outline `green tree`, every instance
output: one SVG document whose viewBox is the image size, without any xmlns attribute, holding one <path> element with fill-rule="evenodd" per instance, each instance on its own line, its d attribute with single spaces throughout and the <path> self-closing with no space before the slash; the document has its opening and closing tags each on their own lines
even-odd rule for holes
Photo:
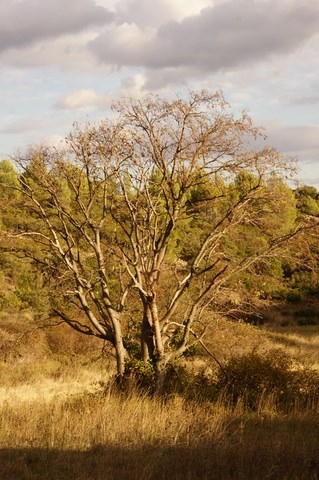
<svg viewBox="0 0 319 480">
<path fill-rule="evenodd" d="M 19 177 L 18 173 L 10 161 L 4 160 L 0 162 L 0 230 L 0 263 L 1 295 L 0 308 L 9 311 L 19 310 L 25 308 L 34 308 L 38 317 L 46 313 L 45 296 L 42 287 L 42 281 L 41 276 L 33 266 L 32 259 L 28 258 L 26 254 L 29 250 L 26 246 L 26 242 L 19 240 L 19 246 L 15 239 L 4 234 L 5 230 L 17 230 L 24 229 L 29 222 L 28 215 L 19 205 L 23 200 L 19 192 Z"/>
<path fill-rule="evenodd" d="M 174 360 L 187 352 L 194 342 L 202 340 L 207 328 L 205 312 L 213 309 L 222 293 L 242 273 L 248 271 L 258 262 L 265 262 L 286 250 L 298 230 L 293 216 L 283 217 L 280 203 L 287 192 L 281 179 L 293 173 L 294 166 L 274 149 L 268 147 L 258 150 L 250 147 L 260 133 L 246 113 L 237 119 L 233 116 L 221 93 L 190 93 L 187 99 L 178 97 L 170 101 L 151 95 L 141 100 L 128 99 L 116 105 L 117 117 L 96 125 L 76 126 L 68 138 L 66 150 L 62 151 L 47 147 L 33 147 L 21 158 L 17 158 L 20 173 L 18 189 L 24 200 L 20 207 L 29 217 L 27 231 L 16 229 L 10 233 L 17 238 L 33 241 L 32 254 L 42 272 L 52 284 L 52 310 L 69 325 L 83 334 L 94 335 L 110 343 L 116 354 L 118 376 L 123 377 L 132 352 L 154 369 L 158 391 L 162 388 L 167 368 Z M 126 340 L 133 337 L 132 330 L 140 337 L 139 353 Z M 243 246 L 243 236 L 255 237 L 254 244 Z M 193 244 L 188 248 L 184 236 Z"/>
<path fill-rule="evenodd" d="M 319 196 L 316 188 L 312 186 L 305 186 L 300 187 L 295 190 L 295 194 L 297 199 L 297 206 L 301 212 L 307 215 L 315 216 L 319 216 Z"/>
</svg>

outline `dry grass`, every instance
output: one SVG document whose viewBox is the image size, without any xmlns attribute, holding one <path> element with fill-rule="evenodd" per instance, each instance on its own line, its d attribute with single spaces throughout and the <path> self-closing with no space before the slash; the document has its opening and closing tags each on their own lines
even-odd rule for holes
<svg viewBox="0 0 319 480">
<path fill-rule="evenodd" d="M 35 361 L 0 362 L 0 480 L 138 480 L 225 480 L 229 479 L 310 480 L 319 479 L 319 405 L 314 405 L 307 411 L 295 410 L 284 416 L 278 413 L 272 395 L 260 396 L 258 407 L 253 413 L 246 410 L 240 400 L 234 409 L 221 398 L 215 404 L 188 402 L 176 395 L 164 401 L 137 394 L 134 390 L 128 395 L 120 394 L 110 383 L 107 387 L 108 370 L 102 362 L 86 364 L 81 359 L 69 360 L 62 365 L 63 356 L 57 356 Z M 279 342 L 287 349 L 304 355 L 318 346 L 318 336 L 273 334 L 247 325 L 221 321 L 212 332 L 210 346 L 223 361 L 232 353 L 240 354 L 251 351 L 267 351 Z"/>
<path fill-rule="evenodd" d="M 316 479 L 319 467 L 319 446 L 316 440 L 319 427 L 319 417 L 314 413 L 302 414 L 296 412 L 282 419 L 271 410 L 271 401 L 265 401 L 256 414 L 247 413 L 239 404 L 235 410 L 227 409 L 223 403 L 203 407 L 194 403 L 188 404 L 178 397 L 173 397 L 166 402 L 137 395 L 133 393 L 128 397 L 109 391 L 92 394 L 71 395 L 44 402 L 40 400 L 18 400 L 2 403 L 0 420 L 1 443 L 0 456 L 1 478 L 5 480 L 23 479 L 60 480 L 74 478 L 78 480 L 109 479 L 119 480 L 196 479 Z"/>
<path fill-rule="evenodd" d="M 278 344 L 283 346 L 287 352 L 309 365 L 319 370 L 319 327 L 314 327 L 294 327 L 289 329 L 285 328 L 277 329 L 269 335 L 271 339 Z"/>
<path fill-rule="evenodd" d="M 0 403 L 16 404 L 22 402 L 43 402 L 47 403 L 60 398 L 64 398 L 71 395 L 80 394 L 97 391 L 100 387 L 101 383 L 105 382 L 106 376 L 102 371 L 96 370 L 94 371 L 83 368 L 82 370 L 75 370 L 72 377 L 68 371 L 65 375 L 61 374 L 61 367 L 59 367 L 57 378 L 52 377 L 44 378 L 41 374 L 38 379 L 31 382 L 22 382 L 18 385 L 15 380 L 14 385 L 8 384 L 0 386 Z"/>
<path fill-rule="evenodd" d="M 232 322 L 223 318 L 221 318 L 212 323 L 207 335 L 208 339 L 206 343 L 219 360 L 223 362 L 231 357 L 246 354 L 251 352 L 262 353 L 271 350 L 275 347 L 282 346 L 286 352 L 299 359 L 307 364 L 319 369 L 319 326 L 305 326 L 299 327 L 295 325 L 286 327 L 273 326 L 269 329 L 265 327 L 257 328 L 255 326 L 241 322 Z"/>
</svg>

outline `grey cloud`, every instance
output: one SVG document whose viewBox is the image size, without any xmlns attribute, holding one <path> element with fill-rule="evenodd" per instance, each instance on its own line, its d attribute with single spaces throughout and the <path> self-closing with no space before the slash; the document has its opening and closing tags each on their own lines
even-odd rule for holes
<svg viewBox="0 0 319 480">
<path fill-rule="evenodd" d="M 78 32 L 95 25 L 104 25 L 112 20 L 113 14 L 103 7 L 99 6 L 92 0 L 1 0 L 0 11 L 0 52 L 10 48 L 22 47 L 43 39 L 50 38 L 54 38 L 64 34 Z"/>
<path fill-rule="evenodd" d="M 319 95 L 315 95 L 311 96 L 307 96 L 295 98 L 294 100 L 291 100 L 290 104 L 293 105 L 314 105 L 319 103 Z"/>
<path fill-rule="evenodd" d="M 18 134 L 33 131 L 37 131 L 45 128 L 47 123 L 46 120 L 35 118 L 30 118 L 20 117 L 13 119 L 5 125 L 0 126 L 0 134 Z"/>
<path fill-rule="evenodd" d="M 297 155 L 300 159 L 305 160 L 316 158 L 319 158 L 319 125 L 285 125 L 274 122 L 273 124 L 269 123 L 266 125 L 266 129 L 268 136 L 268 143 L 269 143 L 277 148 L 281 151 L 288 154 Z"/>
<path fill-rule="evenodd" d="M 268 136 L 267 143 L 275 147 L 284 154 L 297 158 L 298 162 L 299 172 L 298 177 L 305 183 L 309 185 L 313 185 L 319 188 L 318 173 L 319 145 L 319 125 L 286 125 L 275 121 L 266 123 L 266 129 Z"/>
<path fill-rule="evenodd" d="M 140 38 L 135 47 L 116 40 L 116 30 L 107 30 L 89 45 L 101 61 L 117 65 L 140 66 L 153 70 L 190 67 L 195 72 L 215 72 L 222 69 L 234 68 L 264 60 L 274 55 L 293 52 L 319 31 L 319 3 L 314 0 L 293 0 L 289 1 L 267 0 L 231 0 L 205 9 L 198 15 L 186 18 L 180 22 L 172 21 L 161 26 L 152 40 L 145 36 L 144 41 Z"/>
<path fill-rule="evenodd" d="M 177 83 L 179 86 L 183 85 L 187 85 L 188 81 L 194 74 L 192 67 L 185 66 L 187 67 L 173 68 L 175 67 L 162 68 L 159 75 L 158 69 L 149 69 L 146 76 L 145 81 L 145 89 L 151 90 L 155 90 L 159 89 L 164 85 L 167 87 L 174 87 Z"/>
<path fill-rule="evenodd" d="M 309 175 L 309 173 L 307 170 L 304 174 L 303 183 L 306 185 L 311 185 L 315 186 L 319 191 L 319 177 L 317 177 L 313 175 Z M 315 163 L 312 164 L 313 171 L 317 172 L 318 167 L 319 166 Z"/>
<path fill-rule="evenodd" d="M 302 170 L 306 168 L 309 170 L 309 165 L 314 164 L 318 165 L 314 170 L 318 169 L 319 149 L 319 125 L 284 125 L 275 121 L 266 123 L 267 143 L 277 148 L 281 152 L 292 157 L 296 157 Z"/>
</svg>

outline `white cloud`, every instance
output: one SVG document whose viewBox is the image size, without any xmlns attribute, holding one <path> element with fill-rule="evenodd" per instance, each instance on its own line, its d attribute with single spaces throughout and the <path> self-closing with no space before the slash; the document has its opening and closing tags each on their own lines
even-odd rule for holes
<svg viewBox="0 0 319 480">
<path fill-rule="evenodd" d="M 94 89 L 88 88 L 90 89 L 81 89 L 73 92 L 59 99 L 56 103 L 56 107 L 63 109 L 69 109 L 73 110 L 80 109 L 84 109 L 90 107 L 105 107 L 106 101 L 106 97 L 97 94 Z"/>
<path fill-rule="evenodd" d="M 99 119 L 112 101 L 124 96 L 139 97 L 150 91 L 169 97 L 177 91 L 206 88 L 213 91 L 221 88 L 235 113 L 247 108 L 258 125 L 264 125 L 269 136 L 269 142 L 284 152 L 298 155 L 303 166 L 307 166 L 310 179 L 312 170 L 316 170 L 319 178 L 319 116 L 318 112 L 319 94 L 318 82 L 319 60 L 319 0 L 157 0 L 153 2 L 149 0 L 0 0 L 0 61 L 1 65 L 0 94 L 2 99 L 0 120 L 1 148 L 8 152 L 27 142 L 43 138 L 55 143 L 69 131 L 73 122 Z"/>
<path fill-rule="evenodd" d="M 1 64 L 18 69 L 35 68 L 49 68 L 53 67 L 65 71 L 69 70 L 74 71 L 90 71 L 94 70 L 97 74 L 101 72 L 109 72 L 115 68 L 102 65 L 87 47 L 88 42 L 96 37 L 95 33 L 89 32 L 85 33 L 62 35 L 58 38 L 47 40 L 27 46 L 23 48 L 13 48 L 0 53 Z"/>
<path fill-rule="evenodd" d="M 153 44 L 155 37 L 155 30 L 150 28 L 142 29 L 135 24 L 123 23 L 123 24 L 113 29 L 109 29 L 105 31 L 97 38 L 90 43 L 92 51 L 105 60 L 106 64 L 111 64 L 119 66 L 143 66 L 147 49 L 147 45 Z"/>
<path fill-rule="evenodd" d="M 54 67 L 63 70 L 68 70 L 85 71 L 101 68 L 95 56 L 87 49 L 87 44 L 90 40 L 94 39 L 96 35 L 89 32 L 76 35 L 62 35 L 57 38 L 49 40 L 44 40 L 40 42 L 29 45 L 22 48 L 13 48 L 0 53 L 0 57 L 2 65 L 6 65 L 17 69 Z M 107 70 L 108 67 L 104 65 L 102 69 Z"/>
<path fill-rule="evenodd" d="M 47 135 L 42 138 L 40 142 L 41 143 L 49 145 L 54 147 L 63 149 L 66 145 L 66 143 L 65 136 L 60 135 L 56 134 L 51 134 L 53 135 Z"/>
<path fill-rule="evenodd" d="M 319 94 L 317 95 L 307 95 L 299 97 L 296 98 L 291 101 L 292 104 L 299 105 L 311 105 L 318 104 L 319 102 Z"/>
<path fill-rule="evenodd" d="M 121 96 L 136 98 L 144 94 L 145 94 L 145 85 L 146 79 L 144 75 L 139 73 L 137 73 L 123 80 L 121 87 Z"/>
<path fill-rule="evenodd" d="M 155 27 L 172 20 L 181 20 L 188 16 L 198 14 L 203 8 L 217 3 L 217 1 L 211 0 L 158 0 L 155 2 L 148 0 L 126 0 L 118 3 L 116 10 L 116 22 L 120 24 L 123 23 L 134 23 L 142 28 L 149 26 Z"/>
<path fill-rule="evenodd" d="M 195 0 L 197 1 L 191 0 L 175 0 L 172 2 L 172 9 L 174 13 L 174 19 L 179 21 L 187 17 L 196 15 L 200 13 L 204 8 L 208 7 L 212 7 L 217 5 L 226 1 L 227 0 Z"/>
</svg>

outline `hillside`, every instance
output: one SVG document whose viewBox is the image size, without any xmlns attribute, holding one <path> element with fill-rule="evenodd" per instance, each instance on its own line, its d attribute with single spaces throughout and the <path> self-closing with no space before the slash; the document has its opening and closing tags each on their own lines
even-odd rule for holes
<svg viewBox="0 0 319 480">
<path fill-rule="evenodd" d="M 61 322 L 34 319 L 29 311 L 12 313 L 2 312 L 0 316 L 0 358 L 3 382 L 10 377 L 13 368 L 19 365 L 23 372 L 13 383 L 23 381 L 28 383 L 39 380 L 38 376 L 58 378 L 60 372 L 72 371 L 73 365 L 93 368 L 103 372 L 98 378 L 114 373 L 115 364 L 112 352 L 104 342 L 94 337 L 82 335 Z M 234 320 L 221 317 L 211 320 L 203 341 L 208 350 L 223 364 L 231 358 L 252 352 L 262 353 L 280 347 L 301 358 L 307 363 L 319 365 L 319 328 L 316 315 L 319 304 L 318 299 L 308 298 L 304 303 L 292 304 L 276 304 L 272 309 L 268 307 L 259 316 L 263 319 L 258 326 L 239 320 Z M 211 356 L 199 345 L 195 352 L 195 357 L 186 357 L 186 362 L 193 364 L 205 369 L 217 366 Z"/>
</svg>

